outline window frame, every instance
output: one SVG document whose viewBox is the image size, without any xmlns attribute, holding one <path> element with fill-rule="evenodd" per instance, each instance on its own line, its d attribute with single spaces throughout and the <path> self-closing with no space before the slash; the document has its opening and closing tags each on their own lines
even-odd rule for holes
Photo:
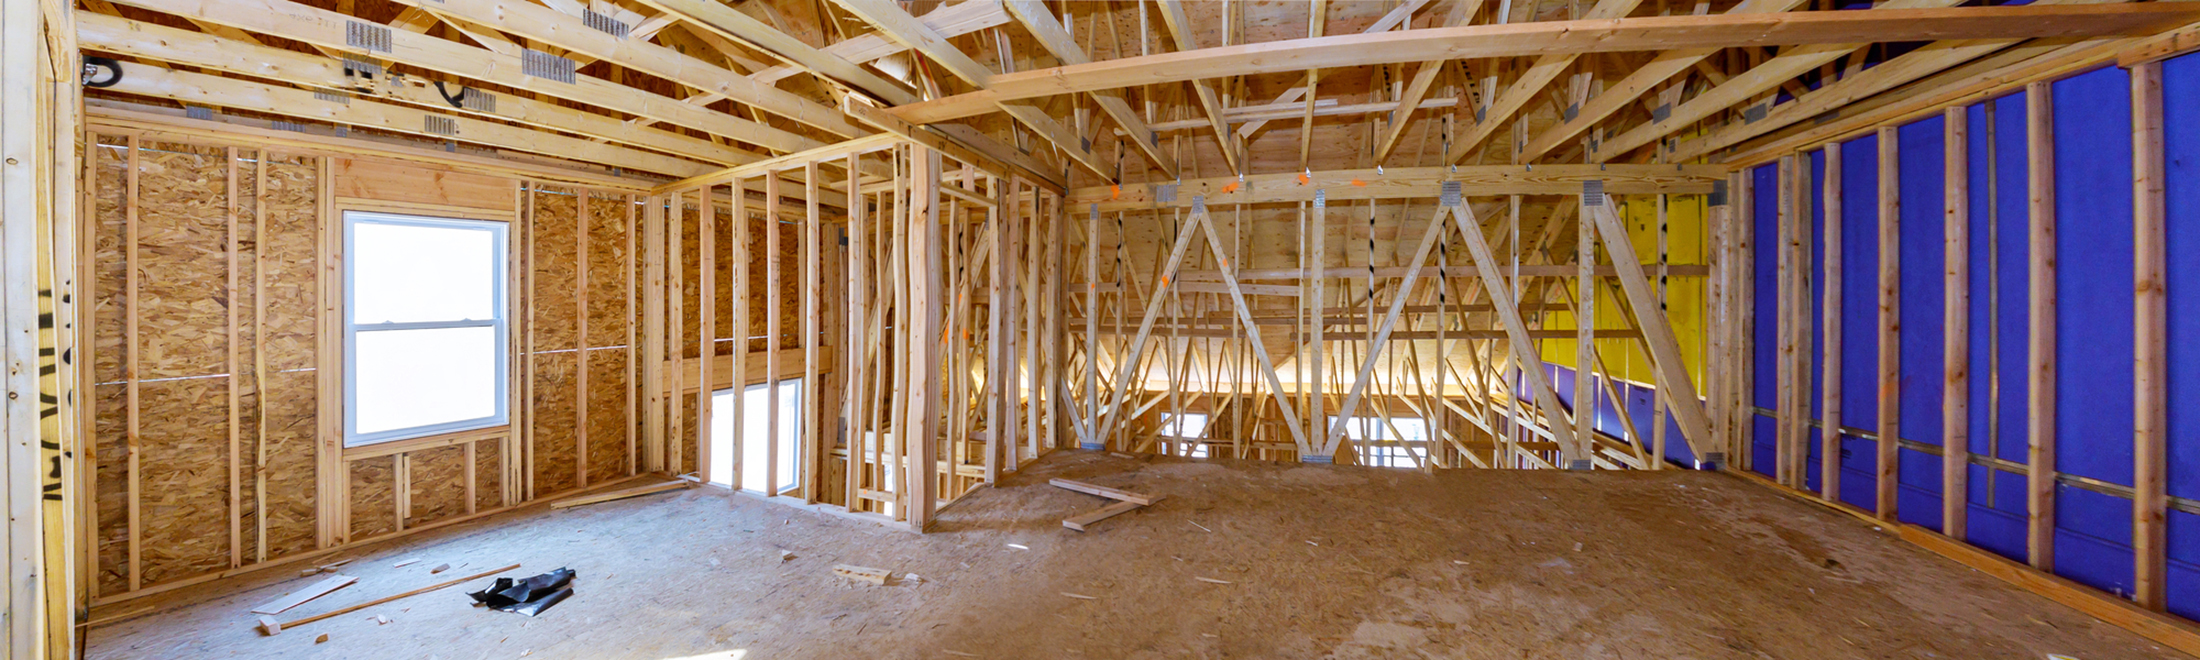
<svg viewBox="0 0 2200 660">
<path fill-rule="evenodd" d="M 343 446 L 347 449 L 510 425 L 511 351 L 510 320 L 512 313 L 509 288 L 512 273 L 508 221 L 430 216 L 374 210 L 341 209 L 343 249 L 343 307 L 341 311 L 343 330 Z M 357 395 L 358 335 L 362 332 L 475 328 L 492 327 L 495 344 L 495 412 L 489 416 L 366 433 L 358 432 Z M 357 262 L 352 256 L 356 228 L 360 223 L 485 231 L 492 237 L 491 255 L 493 274 L 492 297 L 493 319 L 359 324 L 354 318 Z"/>
</svg>

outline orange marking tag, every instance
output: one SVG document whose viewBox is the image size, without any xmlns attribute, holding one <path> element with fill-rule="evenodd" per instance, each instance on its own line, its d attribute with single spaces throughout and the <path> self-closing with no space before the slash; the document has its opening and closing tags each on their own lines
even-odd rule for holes
<svg viewBox="0 0 2200 660">
<path fill-rule="evenodd" d="M 1111 201 L 1114 200 L 1119 199 L 1121 194 L 1121 186 L 1116 184 L 1111 184 Z"/>
<path fill-rule="evenodd" d="M 1350 185 L 1357 187 L 1365 187 L 1367 184 L 1362 179 L 1355 178 L 1350 181 Z"/>
<path fill-rule="evenodd" d="M 1171 280 L 1168 276 L 1165 275 L 1160 278 L 1159 282 L 1159 286 L 1164 288 L 1168 287 Z"/>
<path fill-rule="evenodd" d="M 1238 183 L 1232 182 L 1225 185 L 1221 190 L 1224 193 L 1234 192 L 1238 187 Z"/>
<path fill-rule="evenodd" d="M 1310 178 L 1307 173 L 1302 172 L 1297 177 L 1298 184 L 1302 186 L 1306 185 L 1310 182 Z"/>
</svg>

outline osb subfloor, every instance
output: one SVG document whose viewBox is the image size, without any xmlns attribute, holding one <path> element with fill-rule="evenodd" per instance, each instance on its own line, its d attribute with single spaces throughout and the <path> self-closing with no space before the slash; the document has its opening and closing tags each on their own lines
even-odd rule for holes
<svg viewBox="0 0 2200 660">
<path fill-rule="evenodd" d="M 456 587 L 262 637 L 246 610 L 313 581 L 290 569 L 200 586 L 146 602 L 174 609 L 92 630 L 91 658 L 1269 658 L 2043 658 L 2053 652 L 2091 660 L 2174 657 L 2174 652 L 1874 531 L 1869 526 L 1728 476 L 1687 471 L 1600 473 L 1455 471 L 1431 476 L 1408 470 L 1147 459 L 1062 451 L 944 511 L 933 533 L 924 536 L 704 489 L 569 509 L 524 511 L 363 554 L 342 570 L 360 583 L 284 614 L 286 621 L 438 581 L 427 568 L 449 562 L 454 576 L 520 561 L 527 575 L 569 565 L 579 572 L 577 596 L 539 618 L 475 609 Z M 1104 500 L 1046 485 L 1056 475 L 1168 497 L 1081 533 L 1062 528 L 1061 519 L 1105 505 Z M 887 586 L 857 585 L 831 575 L 839 562 L 892 569 L 898 578 Z"/>
</svg>

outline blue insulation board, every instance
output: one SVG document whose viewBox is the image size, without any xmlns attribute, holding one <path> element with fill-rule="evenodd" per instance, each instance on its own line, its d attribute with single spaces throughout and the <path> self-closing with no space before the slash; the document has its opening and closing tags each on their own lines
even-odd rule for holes
<svg viewBox="0 0 2200 660">
<path fill-rule="evenodd" d="M 2167 226 L 2166 253 L 2188 256 L 2167 261 L 2167 294 L 2168 422 L 2168 490 L 2171 496 L 2200 499 L 2200 406 L 2192 405 L 2200 400 L 2200 259 L 2190 257 L 2200 253 L 2200 59 L 2188 56 L 2166 61 L 2163 66 Z M 2169 556 L 2168 609 L 2188 618 L 2200 619 L 2200 516 L 2173 510 L 2169 518 Z"/>
<path fill-rule="evenodd" d="M 2110 66 L 2053 83 L 2056 187 L 2056 301 L 2056 465 L 2060 472 L 2131 486 L 2133 446 L 2132 368 L 2133 350 L 2131 133 L 2128 71 Z M 2132 585 L 2131 503 L 2124 499 L 2065 486 L 2058 488 L 2055 543 L 2057 572 L 2079 582 L 2117 593 L 2129 593 Z"/>
<path fill-rule="evenodd" d="M 1944 386 L 1945 228 L 1945 119 L 1935 116 L 1897 128 L 1899 267 L 1899 303 L 1898 307 L 1900 438 L 1933 445 L 1940 445 Z M 1935 528 L 1941 527 L 1941 457 L 1905 448 L 1898 449 L 1897 517 L 1899 521 Z"/>
<path fill-rule="evenodd" d="M 2005 342 L 1999 334 L 2002 323 L 2023 323 L 2022 269 L 2010 280 L 2000 260 L 2007 245 L 2014 260 L 2023 260 L 2025 204 L 2023 98 L 2019 96 L 1994 100 L 1966 107 L 1968 121 L 1969 217 L 1969 321 L 1970 325 L 1969 448 L 1973 453 L 2023 462 L 2022 398 L 2008 395 L 2011 385 L 2004 381 L 2002 399 L 1994 398 L 1996 378 L 2021 380 L 2022 341 Z M 1973 464 L 1967 467 L 1967 540 L 1990 551 L 2021 561 L 2025 556 L 2026 505 L 2022 475 Z M 2004 292 L 2003 283 L 2014 283 L 2018 298 Z M 2018 425 L 2008 426 L 2006 411 L 2017 415 Z"/>
<path fill-rule="evenodd" d="M 1778 207 L 1777 164 L 1768 164 L 1751 170 L 1752 183 L 1754 271 L 1752 314 L 1756 321 L 1752 340 L 1757 348 L 1753 353 L 1753 398 L 1755 407 L 1776 411 L 1777 374 L 1774 366 L 1778 344 L 1777 337 Z M 1756 413 L 1752 418 L 1750 468 L 1770 477 L 1776 465 L 1776 442 L 1772 417 Z"/>
<path fill-rule="evenodd" d="M 1840 295 L 1842 312 L 1841 353 L 1842 426 L 1872 432 L 1877 431 L 1877 275 L 1878 271 L 1877 196 L 1877 135 L 1868 135 L 1842 144 L 1842 285 Z M 1874 442 L 1844 433 L 1840 501 L 1869 510 L 1875 507 L 1876 479 Z"/>
</svg>

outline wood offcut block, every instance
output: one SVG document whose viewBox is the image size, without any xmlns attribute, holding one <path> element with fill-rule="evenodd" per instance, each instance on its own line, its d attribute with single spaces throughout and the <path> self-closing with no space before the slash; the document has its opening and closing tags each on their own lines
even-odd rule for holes
<svg viewBox="0 0 2200 660">
<path fill-rule="evenodd" d="M 884 569 L 873 568 L 842 564 L 833 566 L 833 573 L 840 577 L 853 580 L 884 586 L 892 573 Z"/>
</svg>

